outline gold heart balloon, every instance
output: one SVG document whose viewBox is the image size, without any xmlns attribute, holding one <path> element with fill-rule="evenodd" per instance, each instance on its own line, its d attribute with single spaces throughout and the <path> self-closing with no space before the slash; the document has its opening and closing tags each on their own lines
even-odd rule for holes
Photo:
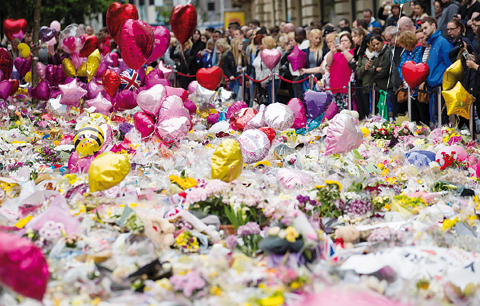
<svg viewBox="0 0 480 306">
<path fill-rule="evenodd" d="M 97 49 L 89 55 L 87 59 L 86 66 L 86 73 L 89 81 L 97 74 L 101 61 L 101 57 L 100 53 L 98 49 Z"/>
<path fill-rule="evenodd" d="M 64 72 L 67 76 L 71 78 L 75 78 L 76 74 L 76 71 L 75 66 L 71 60 L 72 59 L 65 58 L 62 62 L 62 68 Z"/>
<path fill-rule="evenodd" d="M 476 100 L 472 95 L 467 92 L 460 82 L 458 82 L 453 89 L 446 91 L 442 91 L 442 94 L 445 100 L 448 116 L 453 114 L 461 116 L 467 119 L 470 119 L 470 108 L 471 104 Z"/>
<path fill-rule="evenodd" d="M 442 85 L 444 91 L 446 91 L 450 90 L 456 86 L 457 82 L 461 82 L 464 80 L 465 76 L 464 70 L 460 59 L 456 61 L 449 67 L 448 67 L 444 74 Z"/>
<path fill-rule="evenodd" d="M 221 180 L 225 182 L 230 182 L 234 180 L 239 177 L 243 169 L 243 156 L 240 148 L 240 144 L 236 140 L 232 139 L 226 139 L 218 146 L 213 154 L 211 162 L 212 174 L 212 179 L 217 179 Z"/>
<path fill-rule="evenodd" d="M 79 68 L 77 70 L 77 76 L 80 77 L 87 77 L 87 73 L 86 68 L 87 63 L 85 62 L 83 62 Z"/>
</svg>

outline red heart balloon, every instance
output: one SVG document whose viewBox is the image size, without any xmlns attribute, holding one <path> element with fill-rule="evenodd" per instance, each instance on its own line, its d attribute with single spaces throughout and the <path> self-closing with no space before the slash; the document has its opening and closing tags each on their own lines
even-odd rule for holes
<svg viewBox="0 0 480 306">
<path fill-rule="evenodd" d="M 197 12 L 195 8 L 191 3 L 186 5 L 178 5 L 173 8 L 171 15 L 170 22 L 172 30 L 175 36 L 179 42 L 183 45 L 186 41 L 192 37 L 195 30 L 197 26 Z"/>
<path fill-rule="evenodd" d="M 402 67 L 402 74 L 404 79 L 411 88 L 417 88 L 421 83 L 425 82 L 428 77 L 430 71 L 428 65 L 421 63 L 417 64 L 412 61 L 406 61 Z"/>
<path fill-rule="evenodd" d="M 121 28 L 121 27 L 126 20 L 131 19 L 138 20 L 139 18 L 138 12 L 136 8 L 133 4 L 127 4 L 123 5 L 117 2 L 113 2 L 108 8 L 106 16 L 106 21 L 108 30 L 111 36 L 118 45 L 117 35 Z"/>
<path fill-rule="evenodd" d="M 106 92 L 113 98 L 115 95 L 120 85 L 120 77 L 117 73 L 108 69 L 103 73 L 102 78 L 102 84 Z"/>
<path fill-rule="evenodd" d="M 15 94 L 17 91 L 19 87 L 19 81 L 15 79 L 14 80 L 10 79 L 9 82 L 10 82 L 12 86 L 11 87 L 10 94 L 11 96 Z"/>
<path fill-rule="evenodd" d="M 9 41 L 11 41 L 15 38 L 19 38 L 21 40 L 28 29 L 28 24 L 26 20 L 24 19 L 6 19 L 4 22 L 3 26 L 4 32 L 7 37 Z"/>
<path fill-rule="evenodd" d="M 135 20 L 129 19 L 123 23 L 120 31 L 117 35 L 118 39 L 118 44 L 120 48 L 120 52 L 125 63 L 131 69 L 137 70 L 145 64 L 153 52 L 154 40 L 155 40 L 153 31 L 149 25 L 140 20 Z"/>
<path fill-rule="evenodd" d="M 248 121 L 249 121 L 258 113 L 256 109 L 250 108 L 246 108 L 241 110 L 233 116 L 238 118 L 234 120 L 234 124 L 237 130 L 243 130 Z"/>
<path fill-rule="evenodd" d="M 99 47 L 99 42 L 98 38 L 94 35 L 90 35 L 86 37 L 85 43 L 83 47 L 80 52 L 80 56 L 83 57 L 87 57 Z"/>
<path fill-rule="evenodd" d="M 146 138 L 147 137 L 153 133 L 155 129 L 155 121 L 149 116 L 145 113 L 141 112 L 137 112 L 134 116 L 134 124 L 135 128 L 139 131 L 142 136 L 142 138 Z"/>
<path fill-rule="evenodd" d="M 272 143 L 276 136 L 276 134 L 275 130 L 269 127 L 263 127 L 259 129 L 259 130 L 263 132 L 267 135 L 269 139 L 271 144 L 273 144 Z"/>
<path fill-rule="evenodd" d="M 216 89 L 222 80 L 223 74 L 222 70 L 218 67 L 214 66 L 216 67 L 206 68 L 202 68 L 198 70 L 196 74 L 197 82 L 203 87 L 210 90 L 216 90 Z"/>
<path fill-rule="evenodd" d="M 2 70 L 4 77 L 5 80 L 9 79 L 12 73 L 13 69 L 13 61 L 12 57 L 10 53 L 7 49 L 4 48 L 0 48 L 0 70 Z"/>
</svg>

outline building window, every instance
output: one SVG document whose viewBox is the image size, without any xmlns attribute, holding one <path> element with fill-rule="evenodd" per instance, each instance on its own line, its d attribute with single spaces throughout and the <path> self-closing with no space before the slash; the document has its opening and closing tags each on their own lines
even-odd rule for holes
<svg viewBox="0 0 480 306">
<path fill-rule="evenodd" d="M 155 5 L 155 0 L 149 0 L 149 5 Z"/>
</svg>

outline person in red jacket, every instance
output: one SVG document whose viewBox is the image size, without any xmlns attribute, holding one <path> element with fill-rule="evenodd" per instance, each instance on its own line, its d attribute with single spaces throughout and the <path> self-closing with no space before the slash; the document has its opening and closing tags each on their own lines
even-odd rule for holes
<svg viewBox="0 0 480 306">
<path fill-rule="evenodd" d="M 108 29 L 105 27 L 100 30 L 100 41 L 101 39 L 100 46 L 100 50 L 103 55 L 106 55 L 111 52 L 110 48 L 110 44 L 111 38 L 109 34 Z"/>
</svg>

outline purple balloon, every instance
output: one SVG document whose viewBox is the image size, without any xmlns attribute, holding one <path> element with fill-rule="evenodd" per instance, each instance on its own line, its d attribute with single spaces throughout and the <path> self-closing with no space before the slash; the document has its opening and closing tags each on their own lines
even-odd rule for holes
<svg viewBox="0 0 480 306">
<path fill-rule="evenodd" d="M 108 64 L 104 61 L 103 60 L 99 66 L 96 76 L 97 77 L 102 77 L 103 73 L 104 73 L 108 66 Z"/>
<path fill-rule="evenodd" d="M 51 89 L 50 98 L 55 98 L 62 93 L 60 91 L 58 88 L 59 87 L 56 87 Z"/>
<path fill-rule="evenodd" d="M 105 92 L 103 86 L 99 84 L 92 80 L 87 85 L 87 92 L 86 99 L 91 100 L 89 99 L 94 99 L 98 94 L 102 92 L 102 93 L 105 97 Z"/>
<path fill-rule="evenodd" d="M 123 59 L 118 59 L 118 66 L 120 69 L 120 71 L 123 71 L 129 68 L 128 67 L 124 62 Z"/>
<path fill-rule="evenodd" d="M 149 26 L 152 28 L 155 38 L 154 47 L 152 53 L 147 62 L 148 63 L 150 63 L 162 57 L 168 48 L 170 43 L 171 36 L 170 31 L 166 28 L 162 26 L 159 26 L 155 27 Z"/>
<path fill-rule="evenodd" d="M 121 68 L 115 67 L 110 66 L 107 68 L 113 72 L 115 72 L 120 75 L 122 71 L 122 70 L 119 69 Z"/>
<path fill-rule="evenodd" d="M 113 63 L 112 66 L 114 67 L 118 67 L 119 63 L 118 61 L 119 59 L 118 53 L 114 52 L 110 53 L 110 55 L 111 58 Z"/>
<path fill-rule="evenodd" d="M 300 50 L 298 46 L 296 45 L 295 45 L 291 53 L 287 57 L 288 60 L 291 65 L 293 71 L 297 71 L 298 69 L 305 68 L 306 64 L 306 53 Z"/>
<path fill-rule="evenodd" d="M 146 73 L 144 68 L 142 67 L 140 67 L 137 71 L 137 72 L 139 75 L 141 79 L 141 83 L 142 85 L 145 84 Z"/>
<path fill-rule="evenodd" d="M 51 90 L 49 83 L 45 81 L 41 81 L 37 86 L 31 90 L 31 94 L 32 98 L 40 100 L 46 101 L 50 98 Z"/>
<path fill-rule="evenodd" d="M 193 102 L 189 99 L 187 99 L 184 103 L 184 107 L 189 111 L 190 115 L 195 115 L 197 111 L 197 108 L 194 102 Z"/>
<path fill-rule="evenodd" d="M 42 26 L 39 32 L 40 38 L 41 39 L 43 43 L 49 41 L 55 37 L 57 32 L 55 29 L 44 26 Z"/>
<path fill-rule="evenodd" d="M 66 78 L 62 83 L 62 84 L 66 84 L 70 83 L 74 80 L 76 79 L 74 78 L 66 77 Z"/>
<path fill-rule="evenodd" d="M 322 121 L 323 122 L 327 120 L 327 119 L 330 120 L 338 113 L 338 107 L 336 103 L 335 102 L 331 102 L 326 111 L 325 115 Z"/>
<path fill-rule="evenodd" d="M 121 90 L 116 96 L 116 102 L 114 105 L 114 111 L 119 110 L 121 111 L 135 108 L 137 105 L 137 93 L 129 90 Z"/>
<path fill-rule="evenodd" d="M 55 73 L 56 69 L 54 65 L 50 64 L 46 66 L 45 76 L 45 80 L 49 82 L 50 84 L 54 84 L 55 78 Z"/>
<path fill-rule="evenodd" d="M 314 119 L 316 118 L 326 111 L 327 107 L 331 103 L 332 99 L 332 94 L 325 92 L 318 92 L 309 90 L 304 93 L 304 98 L 307 110 L 307 117 Z"/>
<path fill-rule="evenodd" d="M 248 105 L 243 101 L 236 101 L 229 107 L 226 113 L 226 119 L 228 120 L 238 111 L 244 108 L 248 108 Z"/>
<path fill-rule="evenodd" d="M 212 125 L 218 122 L 220 114 L 218 113 L 214 114 L 212 114 L 208 115 L 207 119 L 207 123 L 210 125 Z"/>
<path fill-rule="evenodd" d="M 10 93 L 12 85 L 8 80 L 4 80 L 0 82 L 0 99 L 6 100 L 10 95 Z"/>
<path fill-rule="evenodd" d="M 22 77 L 24 77 L 25 76 L 27 72 L 31 71 L 32 65 L 32 61 L 30 60 L 26 60 L 20 57 L 16 57 L 18 58 L 15 58 L 14 63 L 15 67 Z"/>
<path fill-rule="evenodd" d="M 164 74 L 161 70 L 157 69 L 153 69 L 147 76 L 146 74 L 145 83 L 145 84 L 148 90 L 149 89 L 155 85 L 157 84 L 161 84 L 161 80 L 165 79 L 164 78 Z M 163 84 L 162 84 L 162 85 L 166 86 Z"/>
<path fill-rule="evenodd" d="M 61 84 L 67 79 L 67 75 L 64 72 L 61 65 L 53 67 L 55 68 L 54 82 L 53 85 L 56 85 Z"/>
<path fill-rule="evenodd" d="M 108 66 L 113 66 L 113 61 L 111 57 L 111 53 L 108 53 L 107 55 L 102 58 L 102 63 L 104 63 Z"/>
</svg>

